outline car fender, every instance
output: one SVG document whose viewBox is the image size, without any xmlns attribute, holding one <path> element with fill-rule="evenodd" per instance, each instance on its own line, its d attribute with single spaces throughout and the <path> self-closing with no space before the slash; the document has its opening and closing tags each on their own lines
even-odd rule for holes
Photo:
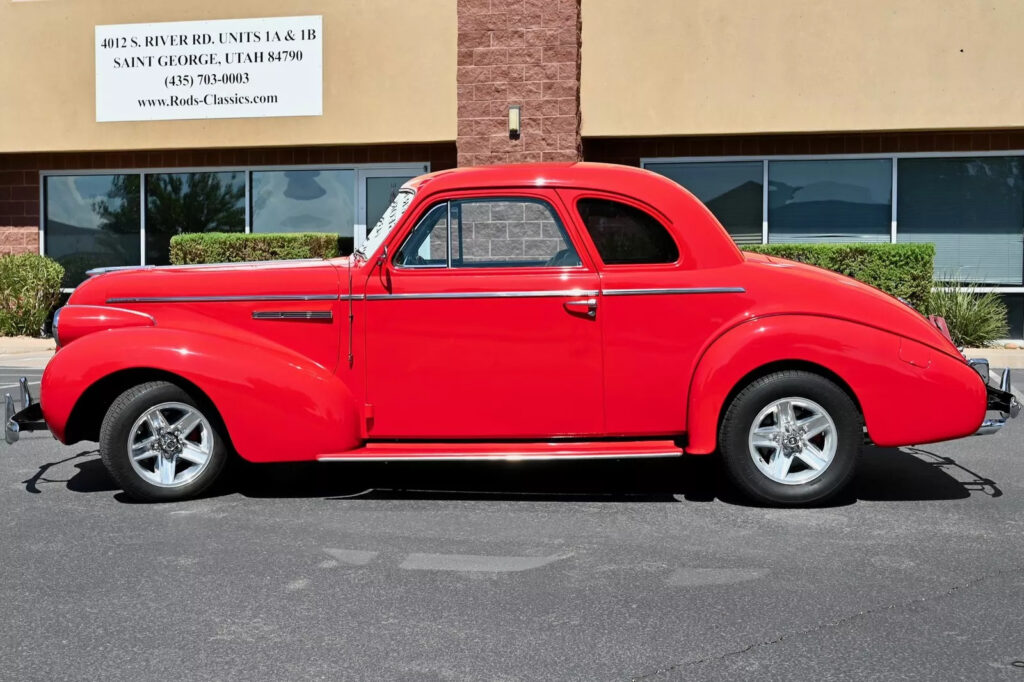
<svg viewBox="0 0 1024 682">
<path fill-rule="evenodd" d="M 59 350 L 45 369 L 41 389 L 41 407 L 47 423 L 57 439 L 64 441 L 68 419 L 86 390 L 104 378 L 122 370 L 151 369 L 179 376 L 199 388 L 213 403 L 225 425 L 234 448 L 244 459 L 261 462 L 310 460 L 321 454 L 348 450 L 360 445 L 360 409 L 349 387 L 327 369 L 299 353 L 256 337 L 232 338 L 190 330 L 151 327 L 133 327 L 92 333 Z"/>
<path fill-rule="evenodd" d="M 870 439 L 877 445 L 890 447 L 939 441 L 971 435 L 983 420 L 986 406 L 985 387 L 979 376 L 965 363 L 915 341 L 870 326 L 841 319 L 816 315 L 787 314 L 754 318 L 729 329 L 710 344 L 703 353 L 692 377 L 687 408 L 687 453 L 708 454 L 716 449 L 720 418 L 733 391 L 742 389 L 746 379 L 766 367 L 818 367 L 840 379 L 852 393 L 861 409 Z M 940 404 L 930 398 L 935 395 L 944 396 Z"/>
</svg>

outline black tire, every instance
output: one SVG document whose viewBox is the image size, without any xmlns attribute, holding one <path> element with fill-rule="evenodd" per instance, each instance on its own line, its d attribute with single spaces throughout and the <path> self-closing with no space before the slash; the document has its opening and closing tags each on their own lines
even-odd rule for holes
<svg viewBox="0 0 1024 682">
<path fill-rule="evenodd" d="M 100 431 L 99 450 L 102 461 L 111 475 L 128 496 L 139 501 L 155 502 L 185 500 L 199 495 L 215 481 L 222 470 L 228 457 L 228 449 L 222 434 L 222 422 L 212 407 L 198 402 L 185 390 L 169 382 L 155 381 L 133 386 L 115 399 L 103 419 Z M 129 451 L 129 440 L 134 425 L 148 410 L 166 403 L 191 406 L 205 421 L 196 428 L 203 429 L 209 426 L 209 454 L 205 464 L 198 466 L 190 478 L 187 471 L 182 472 L 183 482 L 175 483 L 172 478 L 165 486 L 149 481 L 133 465 Z M 148 468 L 150 462 L 155 469 L 161 460 L 157 457 L 140 464 L 140 468 Z M 193 464 L 183 459 L 174 463 L 176 468 L 187 468 Z M 175 408 L 167 408 L 173 416 Z"/>
<path fill-rule="evenodd" d="M 807 371 L 787 370 L 765 376 L 754 381 L 739 392 L 728 406 L 719 431 L 720 449 L 729 477 L 744 494 L 757 502 L 787 506 L 797 506 L 823 502 L 839 493 L 852 479 L 863 441 L 863 421 L 858 407 L 846 392 L 829 379 Z M 759 414 L 771 404 L 787 398 L 810 400 L 825 411 L 834 424 L 835 455 L 819 474 L 796 456 L 791 457 L 798 468 L 796 475 L 816 476 L 806 482 L 784 483 L 774 480 L 756 464 L 753 453 L 757 453 L 766 467 L 781 449 L 751 447 L 749 439 Z"/>
</svg>

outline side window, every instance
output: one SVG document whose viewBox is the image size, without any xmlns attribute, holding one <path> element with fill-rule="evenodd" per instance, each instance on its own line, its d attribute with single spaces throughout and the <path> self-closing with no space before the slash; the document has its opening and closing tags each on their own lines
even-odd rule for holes
<svg viewBox="0 0 1024 682">
<path fill-rule="evenodd" d="M 550 205 L 540 200 L 523 198 L 452 200 L 452 228 L 451 233 L 452 267 L 580 266 L 581 262 L 563 226 Z"/>
<path fill-rule="evenodd" d="M 443 202 L 431 208 L 420 220 L 400 248 L 393 261 L 395 265 L 402 267 L 443 267 L 447 265 L 448 214 L 449 202 Z"/>
<path fill-rule="evenodd" d="M 679 259 L 678 247 L 664 226 L 652 216 L 629 205 L 607 199 L 585 198 L 577 201 L 577 209 L 603 262 L 610 265 L 621 264 L 642 264 L 673 263 Z"/>
</svg>

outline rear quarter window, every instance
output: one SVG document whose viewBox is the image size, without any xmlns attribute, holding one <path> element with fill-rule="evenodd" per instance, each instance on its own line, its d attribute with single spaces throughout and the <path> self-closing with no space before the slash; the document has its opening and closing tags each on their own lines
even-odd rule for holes
<svg viewBox="0 0 1024 682">
<path fill-rule="evenodd" d="M 609 265 L 675 263 L 679 258 L 678 247 L 667 229 L 653 216 L 633 206 L 609 199 L 584 198 L 577 201 L 577 210 L 603 262 Z"/>
</svg>

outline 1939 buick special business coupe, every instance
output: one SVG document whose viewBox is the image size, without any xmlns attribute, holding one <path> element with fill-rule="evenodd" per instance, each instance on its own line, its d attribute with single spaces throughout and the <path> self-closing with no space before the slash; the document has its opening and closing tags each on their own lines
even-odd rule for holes
<svg viewBox="0 0 1024 682">
<path fill-rule="evenodd" d="M 144 500 L 176 500 L 207 489 L 233 454 L 254 462 L 668 457 L 720 453 L 734 484 L 757 501 L 801 505 L 831 497 L 850 480 L 864 440 L 886 447 L 924 443 L 995 431 L 1020 409 L 1007 385 L 989 386 L 987 362 L 966 360 L 951 341 L 943 320 L 927 318 L 902 302 L 857 281 L 809 266 L 739 251 L 710 212 L 688 192 L 661 176 L 633 168 L 584 163 L 491 167 L 435 172 L 408 182 L 354 256 L 329 260 L 128 269 L 99 273 L 78 287 L 53 322 L 59 349 L 42 375 L 41 401 L 17 412 L 7 399 L 7 441 L 28 429 L 47 428 L 63 443 L 97 440 L 103 462 L 126 493 Z"/>
</svg>

